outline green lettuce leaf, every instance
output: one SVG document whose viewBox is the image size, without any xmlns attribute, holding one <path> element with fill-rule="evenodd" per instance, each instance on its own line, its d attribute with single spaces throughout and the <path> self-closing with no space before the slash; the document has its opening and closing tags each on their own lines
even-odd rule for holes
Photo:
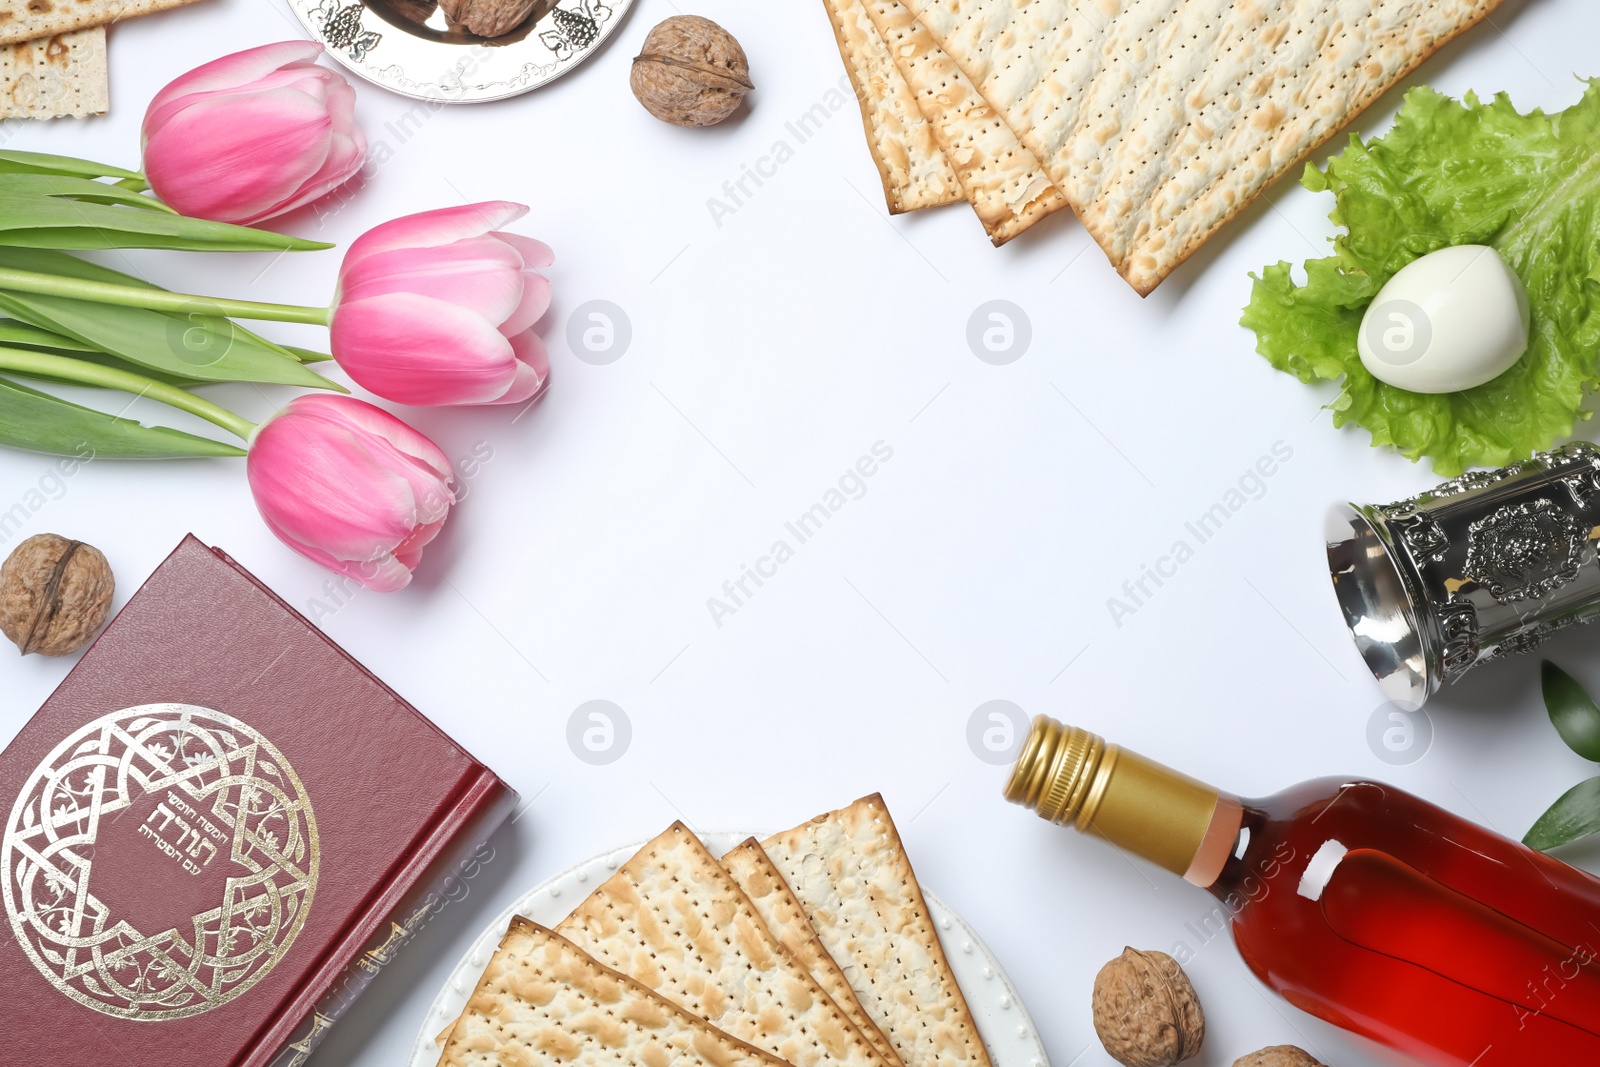
<svg viewBox="0 0 1600 1067">
<path fill-rule="evenodd" d="M 1322 173 L 1308 166 L 1301 184 L 1336 196 L 1331 219 L 1346 231 L 1334 240 L 1334 256 L 1305 263 L 1306 285 L 1295 284 L 1288 262 L 1268 267 L 1257 278 L 1241 323 L 1256 333 L 1258 351 L 1276 367 L 1307 381 L 1343 381 L 1332 407 L 1335 426 L 1353 423 L 1368 429 L 1374 445 L 1391 445 L 1414 461 L 1428 455 L 1437 474 L 1453 477 L 1469 466 L 1503 466 L 1570 435 L 1586 391 L 1600 387 L 1600 79 L 1595 79 L 1577 104 L 1559 113 L 1518 113 L 1504 94 L 1485 104 L 1471 94 L 1459 102 L 1425 87 L 1408 92 L 1392 131 L 1368 142 L 1356 136 Z M 1492 245 L 1525 283 L 1533 314 L 1529 350 L 1510 370 L 1482 386 L 1451 394 L 1419 395 L 1378 382 L 1363 368 L 1356 339 L 1364 310 L 1385 282 L 1410 261 L 1444 247 L 1472 243 Z"/>
</svg>

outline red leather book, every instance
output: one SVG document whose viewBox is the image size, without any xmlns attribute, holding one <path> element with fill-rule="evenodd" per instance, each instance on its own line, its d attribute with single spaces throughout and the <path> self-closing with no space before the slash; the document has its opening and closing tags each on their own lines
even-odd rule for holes
<svg viewBox="0 0 1600 1067">
<path fill-rule="evenodd" d="M 6 1034 L 0 1063 L 66 1063 L 91 1067 L 297 1067 L 343 1008 L 441 906 L 445 882 L 471 870 L 475 851 L 516 802 L 508 786 L 225 555 L 189 537 L 154 573 L 0 757 L 0 812 L 7 816 L 0 842 L 0 977 Z"/>
</svg>

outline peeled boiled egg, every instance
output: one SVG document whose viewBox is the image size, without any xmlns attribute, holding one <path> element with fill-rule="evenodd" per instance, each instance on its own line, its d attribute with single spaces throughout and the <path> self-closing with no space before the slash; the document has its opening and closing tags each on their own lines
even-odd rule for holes
<svg viewBox="0 0 1600 1067">
<path fill-rule="evenodd" d="M 1450 393 L 1483 384 L 1509 369 L 1526 351 L 1530 333 L 1530 309 L 1524 285 L 1493 248 L 1481 245 L 1461 245 L 1441 249 L 1410 262 L 1384 285 L 1365 313 L 1358 336 L 1358 350 L 1363 365 L 1375 378 L 1398 388 L 1419 393 Z"/>
</svg>

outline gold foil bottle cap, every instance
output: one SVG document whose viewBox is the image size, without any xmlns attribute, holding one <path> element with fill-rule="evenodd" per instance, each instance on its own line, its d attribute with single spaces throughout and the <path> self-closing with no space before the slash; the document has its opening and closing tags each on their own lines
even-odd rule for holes
<svg viewBox="0 0 1600 1067">
<path fill-rule="evenodd" d="M 1039 715 L 1035 720 L 1005 791 L 1007 801 L 1033 809 L 1045 820 L 1058 824 L 1073 822 L 1082 810 L 1092 782 L 1106 751 L 1106 741 L 1094 734 Z"/>
<path fill-rule="evenodd" d="M 1052 823 L 1073 825 L 1079 832 L 1091 833 L 1182 876 L 1192 877 L 1203 849 L 1218 832 L 1212 829 L 1220 813 L 1231 819 L 1239 804 L 1217 790 L 1103 740 L 1091 733 L 1042 716 L 1036 718 L 1005 790 L 1007 800 L 1030 808 Z M 1213 865 L 1208 856 L 1204 864 L 1208 871 Z"/>
</svg>

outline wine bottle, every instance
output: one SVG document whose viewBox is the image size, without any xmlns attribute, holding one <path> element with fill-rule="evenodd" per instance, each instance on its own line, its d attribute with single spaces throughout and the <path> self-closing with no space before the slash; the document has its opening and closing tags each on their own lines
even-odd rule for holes
<svg viewBox="0 0 1600 1067">
<path fill-rule="evenodd" d="M 1317 779 L 1264 799 L 1237 799 L 1081 730 L 1041 717 L 1035 720 L 1005 795 L 1054 823 L 1069 824 L 1184 877 L 1219 898 L 1238 950 L 1255 976 L 1295 1006 L 1338 1026 L 1378 1041 L 1435 1067 L 1526 1067 L 1531 1064 L 1600 1064 L 1600 880 L 1387 784 L 1347 778 Z"/>
</svg>

